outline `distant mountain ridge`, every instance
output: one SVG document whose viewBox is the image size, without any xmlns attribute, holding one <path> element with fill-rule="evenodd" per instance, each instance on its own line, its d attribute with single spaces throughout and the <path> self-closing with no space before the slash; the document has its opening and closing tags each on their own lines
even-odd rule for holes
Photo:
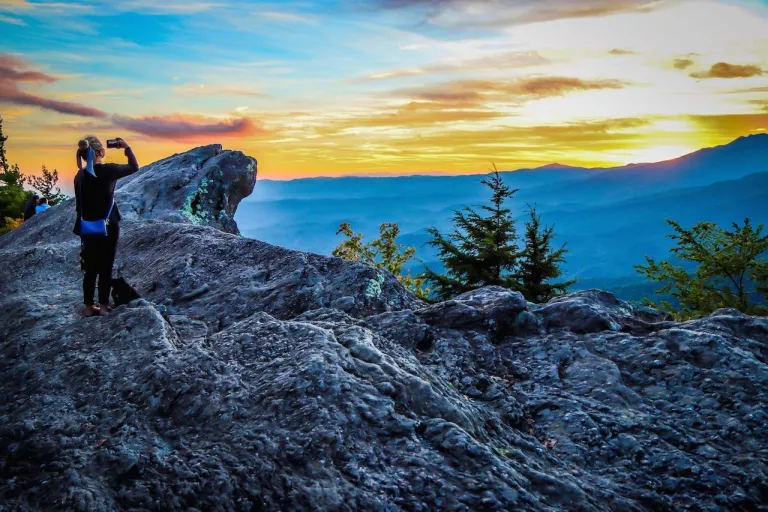
<svg viewBox="0 0 768 512">
<path fill-rule="evenodd" d="M 566 170 L 589 171 L 595 173 L 626 170 L 634 170 L 638 168 L 650 170 L 668 170 L 688 165 L 701 159 L 718 158 L 724 155 L 738 158 L 740 152 L 749 154 L 762 153 L 763 158 L 768 158 L 768 133 L 759 133 L 739 137 L 728 143 L 700 149 L 676 158 L 655 162 L 635 162 L 620 166 L 598 167 L 586 167 L 554 162 L 535 167 L 506 170 L 500 170 L 501 173 L 525 173 L 533 171 L 550 170 Z M 391 176 L 325 176 L 301 178 L 289 180 L 260 179 L 259 183 L 284 183 L 334 181 L 343 180 L 396 180 L 414 178 L 439 179 L 457 179 L 482 176 L 488 173 L 478 173 L 450 175 L 428 174 L 415 174 Z"/>
<path fill-rule="evenodd" d="M 524 204 L 536 204 L 546 224 L 555 224 L 559 240 L 569 244 L 567 274 L 594 283 L 594 279 L 636 279 L 632 265 L 643 262 L 646 254 L 656 258 L 667 258 L 670 245 L 665 218 L 677 219 L 687 225 L 706 220 L 725 225 L 749 217 L 756 222 L 768 221 L 768 135 L 758 134 L 738 138 L 728 144 L 700 150 L 672 160 L 610 168 L 583 168 L 554 163 L 537 168 L 503 172 L 504 179 L 511 186 L 520 189 L 510 205 L 520 221 L 524 220 Z M 354 229 L 373 238 L 381 222 L 397 222 L 401 228 L 401 243 L 416 246 L 423 263 L 432 266 L 439 265 L 432 250 L 423 244 L 429 239 L 424 229 L 432 225 L 444 230 L 450 228 L 451 212 L 464 206 L 482 204 L 487 198 L 487 189 L 480 182 L 483 175 L 451 176 L 351 177 L 305 179 L 290 181 L 259 181 L 252 196 L 242 203 L 235 219 L 245 235 L 295 249 L 329 255 L 339 240 L 334 234 L 340 222 L 350 221 Z"/>
<path fill-rule="evenodd" d="M 564 197 L 575 199 L 586 196 L 593 201 L 612 200 L 616 195 L 637 196 L 687 186 L 703 186 L 727 179 L 736 179 L 751 174 L 768 171 L 768 134 L 756 134 L 739 138 L 728 144 L 699 150 L 675 159 L 652 163 L 635 164 L 607 169 L 584 178 L 577 184 L 570 183 L 560 190 Z"/>
</svg>

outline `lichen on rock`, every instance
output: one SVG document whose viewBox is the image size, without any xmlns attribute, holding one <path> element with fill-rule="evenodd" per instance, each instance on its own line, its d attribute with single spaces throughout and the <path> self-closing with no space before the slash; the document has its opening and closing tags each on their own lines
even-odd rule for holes
<svg viewBox="0 0 768 512">
<path fill-rule="evenodd" d="M 371 278 L 369 279 L 364 293 L 366 297 L 379 299 L 381 295 L 382 291 L 382 285 L 384 281 L 384 276 L 377 272 L 377 276 L 375 279 Z"/>
</svg>

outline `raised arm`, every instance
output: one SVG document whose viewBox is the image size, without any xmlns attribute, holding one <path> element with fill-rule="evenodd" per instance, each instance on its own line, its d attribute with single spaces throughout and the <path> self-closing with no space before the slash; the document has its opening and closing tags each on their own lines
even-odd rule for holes
<svg viewBox="0 0 768 512">
<path fill-rule="evenodd" d="M 124 152 L 128 160 L 128 164 L 121 164 L 115 165 L 112 169 L 112 178 L 116 180 L 138 172 L 139 166 L 136 157 L 127 142 L 120 138 L 119 139 L 120 147 L 124 148 Z"/>
</svg>

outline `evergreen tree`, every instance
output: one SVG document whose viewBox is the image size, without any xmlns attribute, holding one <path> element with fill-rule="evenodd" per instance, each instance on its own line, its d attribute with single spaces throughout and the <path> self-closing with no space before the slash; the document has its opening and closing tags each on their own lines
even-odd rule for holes
<svg viewBox="0 0 768 512">
<path fill-rule="evenodd" d="M 505 185 L 494 165 L 493 172 L 480 182 L 492 191 L 490 202 L 480 207 L 487 215 L 485 217 L 470 207 L 454 212 L 453 219 L 454 226 L 452 234 L 443 235 L 434 227 L 427 231 L 433 236 L 429 244 L 436 248 L 446 271 L 446 274 L 439 274 L 427 268 L 423 277 L 433 284 L 437 297 L 444 299 L 487 285 L 497 285 L 516 289 L 518 284 L 514 274 L 517 269 L 518 247 L 516 241 L 515 223 L 510 210 L 504 206 L 506 200 L 511 199 L 517 191 Z"/>
<path fill-rule="evenodd" d="M 547 302 L 553 297 L 566 293 L 568 287 L 576 283 L 575 279 L 558 283 L 550 282 L 562 276 L 561 264 L 565 263 L 565 255 L 568 251 L 565 244 L 558 249 L 553 249 L 551 244 L 554 238 L 554 226 L 542 226 L 540 215 L 536 212 L 535 207 L 528 206 L 527 210 L 530 218 L 525 225 L 525 247 L 520 253 L 519 269 L 520 290 L 528 301 L 540 303 Z"/>
<path fill-rule="evenodd" d="M 29 176 L 28 179 L 32 187 L 40 192 L 41 197 L 45 197 L 54 203 L 56 203 L 69 197 L 63 194 L 57 184 L 59 178 L 57 170 L 49 171 L 45 165 L 42 165 L 41 176 Z"/>
<path fill-rule="evenodd" d="M 709 222 L 699 222 L 689 230 L 684 229 L 676 221 L 666 220 L 676 233 L 667 236 L 676 241 L 676 246 L 671 249 L 671 253 L 682 261 L 695 264 L 695 271 L 691 273 L 683 267 L 666 261 L 657 262 L 646 256 L 647 265 L 635 265 L 636 270 L 652 281 L 664 284 L 656 294 L 669 294 L 679 301 L 680 309 L 676 308 L 666 301 L 655 306 L 672 314 L 679 319 L 688 319 L 708 314 L 719 308 L 734 308 L 744 313 L 766 315 L 768 311 L 766 304 L 768 297 L 768 235 L 763 234 L 763 224 L 753 227 L 747 217 L 743 226 L 733 223 L 733 230 L 729 231 Z"/>
<path fill-rule="evenodd" d="M 2 126 L 3 120 L 0 115 L 0 174 L 7 172 L 9 167 L 8 165 L 6 153 L 5 143 L 9 137 L 4 136 Z"/>
<path fill-rule="evenodd" d="M 350 224 L 344 221 L 340 226 L 336 234 L 342 234 L 347 238 L 334 249 L 333 255 L 349 261 L 361 261 L 372 266 L 384 269 L 396 276 L 400 283 L 421 299 L 429 299 L 429 289 L 424 288 L 424 280 L 419 277 L 412 277 L 410 273 L 402 274 L 406 264 L 414 258 L 416 249 L 396 243 L 399 235 L 399 226 L 395 223 L 383 223 L 380 227 L 380 237 L 369 243 L 363 243 L 363 234 L 354 232 Z"/>
</svg>

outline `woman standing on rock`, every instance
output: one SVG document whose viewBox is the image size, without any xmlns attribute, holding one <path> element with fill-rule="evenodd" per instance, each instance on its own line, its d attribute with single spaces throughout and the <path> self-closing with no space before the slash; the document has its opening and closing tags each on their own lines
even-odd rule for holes
<svg viewBox="0 0 768 512">
<path fill-rule="evenodd" d="M 137 172 L 139 168 L 136 158 L 126 141 L 120 138 L 108 141 L 107 147 L 123 149 L 128 159 L 128 164 L 103 163 L 106 151 L 100 140 L 94 136 L 87 136 L 78 143 L 77 159 L 79 171 L 75 177 L 74 186 L 76 200 L 77 216 L 73 232 L 81 237 L 81 263 L 84 271 L 83 290 L 85 308 L 83 312 L 84 317 L 112 312 L 109 302 L 113 267 L 119 235 L 120 213 L 114 201 L 114 191 L 117 180 Z M 99 306 L 94 304 L 94 295 L 97 275 Z"/>
</svg>

